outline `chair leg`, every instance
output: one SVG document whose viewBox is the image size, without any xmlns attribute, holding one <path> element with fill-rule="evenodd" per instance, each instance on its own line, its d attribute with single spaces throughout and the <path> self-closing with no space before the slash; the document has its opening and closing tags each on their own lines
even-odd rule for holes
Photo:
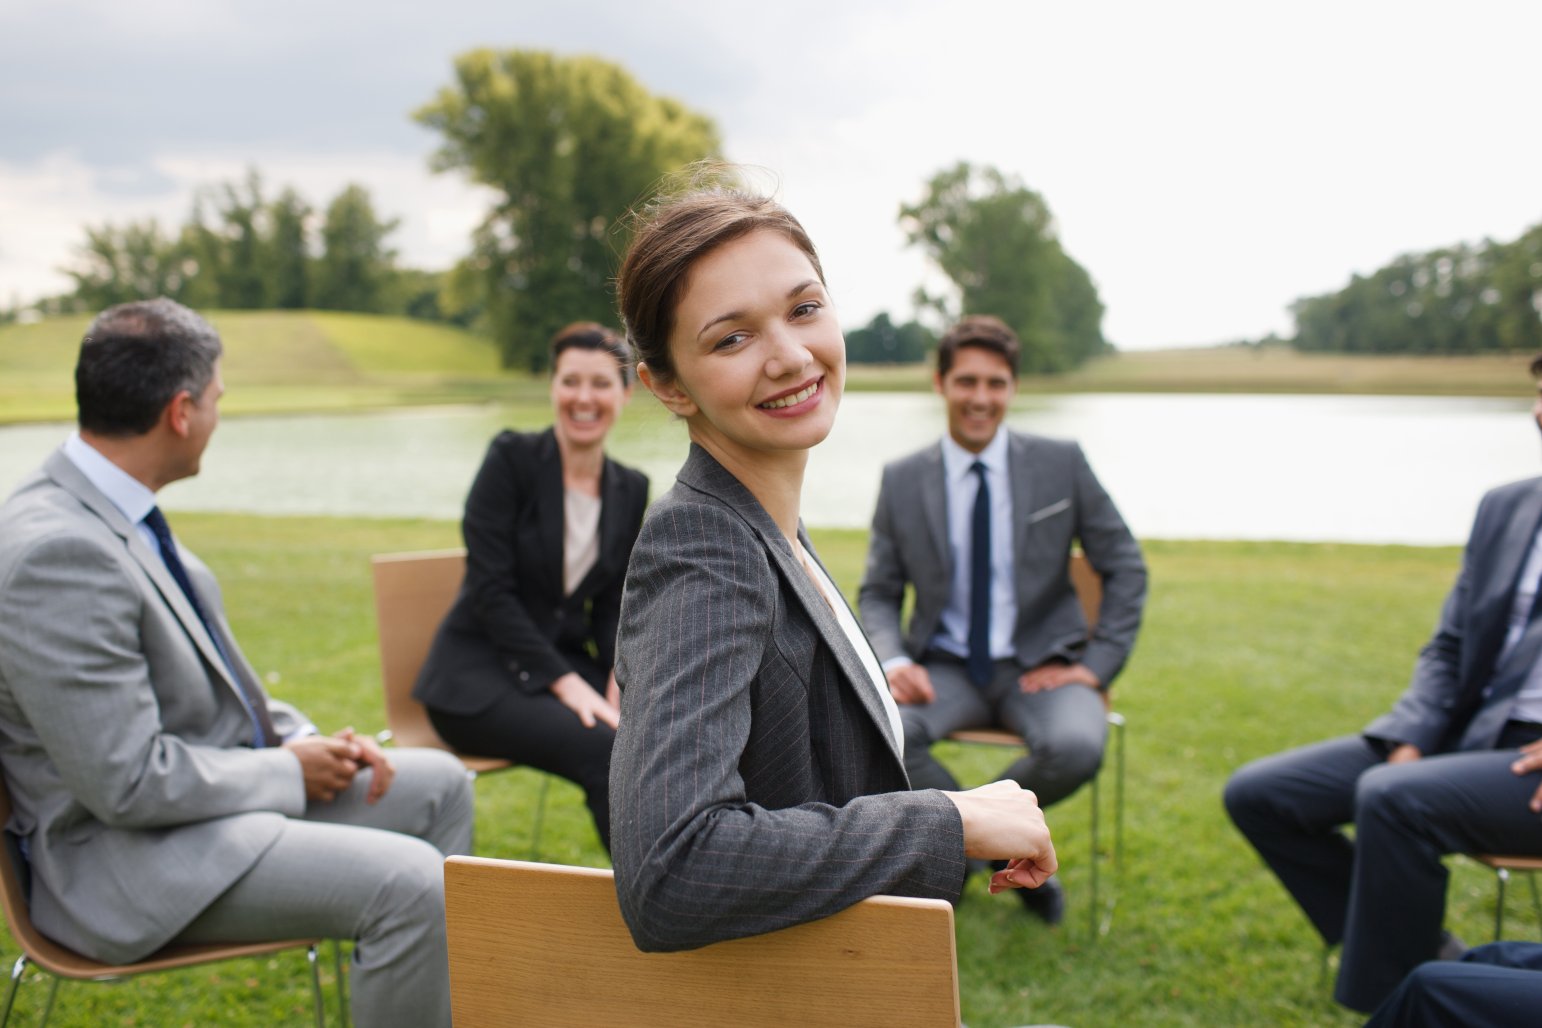
<svg viewBox="0 0 1542 1028">
<path fill-rule="evenodd" d="M 1495 916 L 1494 942 L 1502 941 L 1503 936 L 1503 926 L 1505 909 L 1506 891 L 1510 876 L 1508 868 L 1496 868 L 1497 890 L 1497 896 Z"/>
<path fill-rule="evenodd" d="M 45 1028 L 49 1022 L 62 979 L 54 976 L 51 983 L 39 1028 Z"/>
<path fill-rule="evenodd" d="M 23 954 L 17 957 L 10 976 L 10 982 L 3 1008 L 0 1012 L 0 1028 L 4 1028 L 9 1019 L 17 992 L 28 962 L 26 956 Z"/>
<path fill-rule="evenodd" d="M 1094 775 L 1090 783 L 1091 827 L 1091 847 L 1090 862 L 1091 892 L 1089 908 L 1089 940 L 1095 942 L 1098 937 L 1098 927 L 1101 910 L 1099 896 L 1099 866 L 1101 861 L 1100 846 L 1100 815 L 1101 798 L 1099 782 L 1101 773 Z"/>
<path fill-rule="evenodd" d="M 332 940 L 335 969 L 335 978 L 337 985 L 339 1024 L 341 1028 L 349 1028 L 350 1022 L 348 992 L 348 986 L 343 957 L 343 940 L 339 939 Z"/>
<path fill-rule="evenodd" d="M 551 778 L 549 774 L 540 771 L 542 778 L 535 819 L 532 835 L 531 860 L 537 862 L 540 858 L 541 840 L 547 801 L 547 796 Z"/>
<path fill-rule="evenodd" d="M 1108 716 L 1109 723 L 1114 727 L 1116 739 L 1115 826 L 1115 844 L 1114 867 L 1117 879 L 1122 879 L 1124 839 L 1125 784 L 1126 780 L 1125 737 L 1126 721 L 1122 713 L 1110 712 Z"/>
<path fill-rule="evenodd" d="M 316 943 L 307 948 L 306 954 L 312 981 L 316 1028 L 325 1028 L 325 1007 L 319 971 L 319 960 Z"/>
</svg>

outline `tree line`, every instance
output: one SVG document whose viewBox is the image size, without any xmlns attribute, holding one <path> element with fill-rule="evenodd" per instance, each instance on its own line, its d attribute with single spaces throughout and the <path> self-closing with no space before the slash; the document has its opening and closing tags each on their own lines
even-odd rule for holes
<svg viewBox="0 0 1542 1028">
<path fill-rule="evenodd" d="M 1542 224 L 1535 225 L 1511 243 L 1486 240 L 1478 246 L 1463 244 L 1402 256 L 1367 276 L 1354 275 L 1348 285 L 1335 293 L 1298 299 L 1290 308 L 1296 322 L 1295 349 L 1306 351 L 1424 354 L 1528 353 L 1542 351 Z"/>
<path fill-rule="evenodd" d="M 88 227 L 74 263 L 62 270 L 75 282 L 72 292 L 49 303 L 50 312 L 90 311 L 134 299 L 162 294 L 194 307 L 236 309 L 321 309 L 398 313 L 437 307 L 437 276 L 397 269 L 386 239 L 397 228 L 397 219 L 381 219 L 364 187 L 350 183 L 327 204 L 321 215 L 291 186 L 269 197 L 258 172 L 252 169 L 243 181 L 209 185 L 197 189 L 188 218 L 176 231 L 164 231 L 155 219 Z"/>
<path fill-rule="evenodd" d="M 165 294 L 193 306 L 233 308 L 322 308 L 397 313 L 455 321 L 492 337 L 506 366 L 542 369 L 551 335 L 570 320 L 614 321 L 613 279 L 627 238 L 626 213 L 682 168 L 721 157 L 720 133 L 710 117 L 648 90 L 619 65 L 594 57 L 562 57 L 543 51 L 477 49 L 455 58 L 451 82 L 411 115 L 441 138 L 430 162 L 435 171 L 460 173 L 495 194 L 462 259 L 442 274 L 399 269 L 385 241 L 398 222 L 380 218 L 363 187 L 349 186 L 328 204 L 321 218 L 291 187 L 269 199 L 255 170 L 244 181 L 202 188 L 185 225 L 167 234 L 153 221 L 88 228 L 77 262 L 66 270 L 76 287 L 52 308 L 91 310 L 133 298 Z M 1027 372 L 1061 372 L 1111 348 L 1100 333 L 1103 307 L 1090 274 L 1061 247 L 1053 217 L 1043 197 L 997 169 L 961 163 L 932 177 L 918 202 L 899 205 L 898 224 L 949 281 L 948 289 L 914 294 L 918 313 L 943 323 L 972 312 L 996 314 L 1019 332 Z M 915 319 L 896 325 L 886 311 L 847 335 L 850 359 L 892 362 L 921 361 L 935 344 L 934 330 Z"/>
</svg>

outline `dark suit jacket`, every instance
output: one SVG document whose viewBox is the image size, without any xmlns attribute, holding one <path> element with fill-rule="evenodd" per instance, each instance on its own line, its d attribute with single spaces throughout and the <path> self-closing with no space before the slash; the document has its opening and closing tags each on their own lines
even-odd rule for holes
<svg viewBox="0 0 1542 1028">
<path fill-rule="evenodd" d="M 852 646 L 769 515 L 738 481 L 701 448 L 693 445 L 675 486 L 650 510 L 628 571 L 616 670 L 623 689 L 622 715 L 611 766 L 613 864 L 621 910 L 641 950 L 677 950 L 764 932 L 827 916 L 869 896 L 882 893 L 956 899 L 966 870 L 961 822 L 954 806 L 937 791 L 911 792 L 880 698 Z"/>
<path fill-rule="evenodd" d="M 1408 689 L 1390 712 L 1369 725 L 1364 733 L 1374 738 L 1416 745 L 1423 753 L 1492 748 L 1514 695 L 1484 696 L 1494 675 L 1519 577 L 1542 517 L 1542 477 L 1495 488 L 1481 500 L 1457 580 L 1445 601 L 1435 633 L 1421 651 Z M 1524 649 L 1542 630 L 1542 617 L 1534 621 L 1516 648 Z"/>
<path fill-rule="evenodd" d="M 1013 551 L 1016 568 L 1017 623 L 1012 637 L 1018 663 L 1026 670 L 1053 658 L 1086 664 L 1106 688 L 1122 668 L 1134 644 L 1146 596 L 1147 573 L 1140 548 L 1076 443 L 1009 431 L 1008 458 L 1014 526 Z M 940 442 L 885 467 L 872 525 L 866 571 L 858 597 L 863 624 L 883 662 L 903 654 L 919 661 L 934 637 L 949 596 L 953 570 L 947 519 L 947 493 Z M 1067 572 L 1072 543 L 1078 541 L 1103 582 L 1102 606 L 1090 642 L 1086 620 Z M 901 606 L 907 584 L 915 590 L 914 610 L 906 633 L 901 633 Z"/>
<path fill-rule="evenodd" d="M 414 689 L 414 697 L 429 707 L 468 717 L 482 712 L 511 686 L 531 695 L 545 690 L 562 675 L 574 670 L 601 685 L 611 669 L 625 569 L 647 505 L 648 481 L 643 474 L 606 458 L 601 477 L 600 549 L 597 562 L 571 595 L 563 597 L 564 493 L 561 457 L 553 431 L 531 434 L 503 431 L 493 440 L 468 496 L 463 524 L 467 555 L 466 577 L 456 601 L 440 627 Z"/>
</svg>

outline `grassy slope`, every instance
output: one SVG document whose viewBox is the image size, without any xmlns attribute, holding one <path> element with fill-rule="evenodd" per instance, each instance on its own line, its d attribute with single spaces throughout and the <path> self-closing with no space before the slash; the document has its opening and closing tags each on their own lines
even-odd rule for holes
<svg viewBox="0 0 1542 1028">
<path fill-rule="evenodd" d="M 503 399 L 542 394 L 544 381 L 500 369 L 494 348 L 484 339 L 453 328 L 405 319 L 333 312 L 215 311 L 210 316 L 226 343 L 225 378 L 231 391 L 221 410 L 233 414 L 377 408 L 399 405 Z M 1219 349 L 1130 352 L 1102 358 L 1067 376 L 1024 378 L 1021 388 L 1029 392 L 1171 392 L 1440 394 L 1513 396 L 1527 387 L 1526 357 L 1413 358 L 1304 355 L 1284 350 Z M 0 423 L 71 419 L 74 413 L 71 370 L 87 317 L 68 317 L 33 325 L 0 327 Z M 930 390 L 930 370 L 924 365 L 885 366 L 854 365 L 848 387 L 859 390 Z"/>
<path fill-rule="evenodd" d="M 1062 376 L 1025 376 L 1019 387 L 1026 392 L 1149 392 L 1470 395 L 1514 396 L 1527 390 L 1529 355 L 1453 357 L 1420 357 L 1301 354 L 1285 349 L 1252 350 L 1241 347 L 1124 352 L 1093 360 L 1081 369 Z M 849 388 L 873 390 L 930 390 L 930 370 L 921 366 L 858 366 L 853 367 Z"/>
<path fill-rule="evenodd" d="M 460 330 L 406 319 L 336 312 L 216 311 L 209 315 L 222 337 L 226 352 L 222 369 L 230 394 L 221 407 L 227 413 L 354 409 L 502 398 L 543 387 L 528 376 L 501 371 L 495 350 L 485 339 Z M 0 422 L 70 419 L 74 414 L 72 371 L 79 342 L 90 319 L 84 316 L 0 328 Z"/>
<path fill-rule="evenodd" d="M 1116 692 L 1116 706 L 1129 718 L 1126 864 L 1111 933 L 1094 943 L 1086 934 L 1088 811 L 1085 791 L 1050 811 L 1071 903 L 1067 924 L 1054 932 L 1025 917 L 1011 897 L 989 897 L 976 881 L 957 917 L 964 1020 L 974 1028 L 1036 1023 L 1177 1025 L 1352 1024 L 1359 1021 L 1334 1007 L 1318 977 L 1321 949 L 1306 923 L 1226 821 L 1218 797 L 1227 774 L 1242 761 L 1296 744 L 1355 730 L 1396 697 L 1456 569 L 1453 549 L 1233 543 L 1149 542 L 1153 587 L 1140 645 Z M 372 731 L 383 723 L 367 562 L 369 553 L 455 545 L 458 530 L 449 522 L 263 518 L 183 514 L 178 530 L 219 572 L 243 644 L 278 696 L 296 701 L 327 730 L 347 724 Z M 67 984 L 56 1020 L 63 1024 L 303 1023 L 308 996 L 303 960 L 299 956 L 169 976 L 120 989 Z M 539 776 L 523 768 L 478 782 L 478 851 L 484 855 L 526 857 Z M 550 861 L 606 865 L 576 787 L 553 783 L 542 857 Z M 1451 927 L 1470 940 L 1484 940 L 1492 919 L 1492 877 L 1457 861 Z M 863 532 L 815 532 L 821 553 L 848 594 L 854 592 L 866 543 Z M 948 758 L 969 784 L 985 781 L 1008 760 L 997 750 L 952 747 Z M 35 1016 L 45 988 L 29 982 L 19 1002 Z M 1530 925 L 1521 896 L 1514 896 L 1515 926 Z"/>
</svg>

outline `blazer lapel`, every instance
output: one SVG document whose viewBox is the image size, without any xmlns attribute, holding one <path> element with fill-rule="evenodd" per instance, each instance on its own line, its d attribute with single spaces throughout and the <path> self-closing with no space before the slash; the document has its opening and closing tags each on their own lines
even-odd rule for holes
<svg viewBox="0 0 1542 1028">
<path fill-rule="evenodd" d="M 1014 563 L 1021 575 L 1026 566 L 1023 555 L 1027 553 L 1030 527 L 1029 515 L 1033 512 L 1033 481 L 1029 472 L 1030 464 L 1029 451 L 1033 444 L 1032 440 L 1015 433 L 1008 433 L 1008 465 L 1012 498 L 1013 542 Z M 1018 583 L 1019 594 L 1024 591 L 1023 583 Z"/>
<path fill-rule="evenodd" d="M 678 476 L 679 480 L 714 496 L 734 509 L 759 535 L 775 566 L 835 657 L 848 687 L 853 690 L 896 761 L 903 765 L 899 741 L 892 736 L 887 713 L 856 651 L 837 621 L 833 611 L 805 572 L 789 544 L 769 515 L 748 490 L 701 447 L 692 444 L 690 453 Z M 800 522 L 799 539 L 813 558 L 812 546 Z"/>
<path fill-rule="evenodd" d="M 947 497 L 949 489 L 940 443 L 926 451 L 926 460 L 922 482 L 931 481 L 931 486 L 920 489 L 920 504 L 928 535 L 941 570 L 940 577 L 943 582 L 951 582 L 953 573 L 952 552 L 949 541 L 947 511 Z"/>
<path fill-rule="evenodd" d="M 60 450 L 45 462 L 45 470 L 60 486 L 68 491 L 124 541 L 128 552 L 145 572 L 205 660 L 240 698 L 240 690 L 202 621 L 158 554 L 153 551 L 119 509 L 99 491 Z"/>
<path fill-rule="evenodd" d="M 546 577 L 551 596 L 565 596 L 564 550 L 565 546 L 565 493 L 561 456 L 553 431 L 549 428 L 542 436 L 538 452 L 538 465 L 532 499 L 536 509 L 536 524 L 543 556 L 539 563 L 540 573 Z"/>
</svg>

